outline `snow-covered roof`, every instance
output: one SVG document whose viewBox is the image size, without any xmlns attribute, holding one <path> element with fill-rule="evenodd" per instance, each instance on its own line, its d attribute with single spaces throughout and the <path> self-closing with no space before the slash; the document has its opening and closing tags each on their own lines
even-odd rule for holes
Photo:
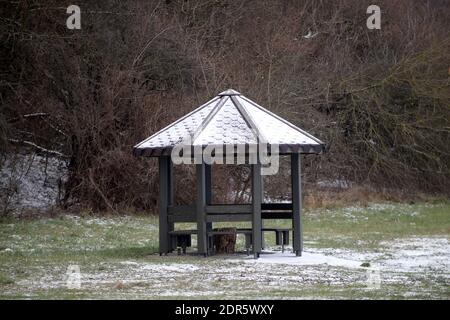
<svg viewBox="0 0 450 320">
<path fill-rule="evenodd" d="M 279 145 L 280 153 L 321 153 L 324 148 L 324 143 L 310 134 L 264 108 L 233 89 L 228 89 L 193 111 L 144 140 L 134 147 L 134 154 L 138 156 L 153 156 L 168 155 L 174 146 L 182 142 L 189 141 L 193 146 L 222 145 L 250 145 L 265 142 L 271 145 L 275 144 Z"/>
</svg>

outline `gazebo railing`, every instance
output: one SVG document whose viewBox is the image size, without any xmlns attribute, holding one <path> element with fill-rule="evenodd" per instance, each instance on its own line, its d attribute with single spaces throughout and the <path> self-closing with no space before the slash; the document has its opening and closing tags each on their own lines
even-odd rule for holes
<svg viewBox="0 0 450 320">
<path fill-rule="evenodd" d="M 212 204 L 205 207 L 207 222 L 245 221 L 252 221 L 252 212 L 253 208 L 252 204 Z M 261 206 L 261 213 L 262 219 L 292 219 L 292 209 L 293 207 L 292 203 L 263 203 Z M 197 209 L 195 204 L 187 205 L 168 206 L 168 218 L 169 222 L 196 222 L 196 211 Z"/>
</svg>

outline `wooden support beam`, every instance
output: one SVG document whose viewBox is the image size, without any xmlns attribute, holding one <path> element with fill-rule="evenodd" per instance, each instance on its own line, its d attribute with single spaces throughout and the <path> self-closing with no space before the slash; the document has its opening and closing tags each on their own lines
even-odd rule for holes
<svg viewBox="0 0 450 320">
<path fill-rule="evenodd" d="M 270 219 L 291 219 L 292 221 L 293 216 L 292 211 L 278 212 L 264 212 L 264 210 L 261 214 L 262 218 L 267 220 Z"/>
<path fill-rule="evenodd" d="M 300 154 L 296 153 L 291 155 L 291 174 L 292 196 L 293 216 L 292 220 L 293 228 L 293 250 L 297 256 L 301 256 L 303 248 L 302 230 L 301 215 L 302 204 L 301 201 L 301 169 Z"/>
<path fill-rule="evenodd" d="M 173 167 L 173 163 L 171 157 L 167 157 L 168 159 L 168 171 L 167 176 L 168 184 L 167 189 L 168 187 L 168 207 L 173 205 L 174 203 L 174 180 Z M 176 249 L 176 244 L 172 242 L 172 238 L 169 234 L 168 238 L 169 240 L 169 252 L 170 252 Z M 174 223 L 168 220 L 168 232 L 174 231 Z M 168 211 L 167 209 L 167 213 L 168 215 Z"/>
<path fill-rule="evenodd" d="M 186 205 L 170 206 L 168 207 L 168 211 L 169 215 L 191 215 L 195 216 L 196 210 L 196 204 L 192 204 L 194 205 Z"/>
<path fill-rule="evenodd" d="M 255 258 L 258 258 L 261 252 L 262 238 L 262 230 L 261 207 L 262 198 L 261 195 L 261 164 L 252 164 L 252 207 L 253 219 L 252 223 L 253 241 L 253 251 Z"/>
<path fill-rule="evenodd" d="M 221 205 L 207 205 L 206 208 L 206 212 L 212 214 L 226 214 L 231 213 L 229 214 L 242 213 L 251 213 L 253 209 L 252 205 L 240 205 L 228 204 L 225 204 Z"/>
<path fill-rule="evenodd" d="M 169 215 L 168 217 L 168 221 L 174 223 L 186 223 L 190 222 L 195 223 L 197 222 L 197 218 L 195 214 L 193 215 Z"/>
<path fill-rule="evenodd" d="M 168 219 L 169 223 L 186 222 L 195 222 L 197 221 L 196 214 L 196 204 L 192 205 L 187 205 L 169 206 L 168 211 Z"/>
<path fill-rule="evenodd" d="M 264 202 L 264 176 L 261 176 L 261 202 Z M 261 245 L 262 251 L 265 247 L 265 241 L 264 232 L 262 232 L 261 235 Z M 261 217 L 261 227 L 263 230 L 264 226 L 264 221 Z M 262 207 L 261 205 L 261 209 L 262 211 Z"/>
<path fill-rule="evenodd" d="M 209 222 L 230 222 L 253 221 L 253 217 L 252 214 L 212 214 L 206 216 L 206 221 Z"/>
<path fill-rule="evenodd" d="M 207 256 L 207 238 L 206 215 L 206 190 L 205 167 L 205 163 L 203 162 L 200 164 L 196 164 L 196 174 L 197 182 L 196 180 L 197 188 L 197 195 L 196 206 L 197 210 L 196 214 L 197 218 L 197 241 L 198 253 Z"/>
<path fill-rule="evenodd" d="M 206 204 L 211 206 L 212 202 L 212 165 L 205 164 L 205 178 L 206 198 Z M 206 228 L 208 232 L 212 230 L 212 225 L 211 221 L 206 223 Z"/>
<path fill-rule="evenodd" d="M 234 216 L 228 221 L 252 221 L 252 219 L 246 219 L 250 216 L 253 210 L 253 205 L 206 205 L 207 221 L 212 222 L 217 221 L 213 219 L 208 219 L 208 216 L 221 215 L 220 221 L 227 221 L 223 216 L 230 215 Z M 188 205 L 168 206 L 168 216 L 169 222 L 197 222 L 196 217 L 197 207 L 195 203 L 194 205 Z M 270 207 L 270 209 L 264 209 L 264 205 L 262 205 L 262 212 L 261 210 L 262 219 L 292 219 L 292 207 L 290 204 L 280 204 L 280 207 Z M 291 209 L 285 209 L 290 207 Z"/>
<path fill-rule="evenodd" d="M 262 210 L 292 210 L 292 203 L 262 203 L 261 206 Z"/>
<path fill-rule="evenodd" d="M 159 253 L 161 254 L 169 252 L 170 248 L 169 224 L 168 219 L 168 209 L 170 198 L 169 172 L 170 162 L 170 157 L 159 157 L 159 184 L 160 188 L 159 207 Z"/>
<path fill-rule="evenodd" d="M 173 164 L 171 158 L 172 157 L 166 157 L 169 159 L 165 160 L 168 162 L 168 171 L 167 175 L 168 185 L 168 202 L 169 206 L 172 206 L 174 202 L 174 185 Z"/>
</svg>

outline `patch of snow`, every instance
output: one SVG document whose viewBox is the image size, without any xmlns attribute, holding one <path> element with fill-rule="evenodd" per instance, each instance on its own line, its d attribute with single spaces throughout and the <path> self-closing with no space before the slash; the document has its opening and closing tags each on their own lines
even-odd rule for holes
<svg viewBox="0 0 450 320">
<path fill-rule="evenodd" d="M 272 197 L 266 194 L 264 196 L 263 202 L 268 203 L 291 203 L 291 201 L 290 196 L 280 197 Z"/>
<path fill-rule="evenodd" d="M 86 224 L 90 225 L 94 225 L 107 226 L 117 225 L 121 224 L 121 223 L 120 219 L 99 218 L 98 218 L 92 218 L 83 220 Z"/>
<path fill-rule="evenodd" d="M 344 179 L 336 179 L 334 180 L 321 180 L 317 181 L 317 185 L 321 187 L 331 188 L 340 189 L 347 189 L 351 187 L 352 185 L 353 184 L 349 181 Z"/>
<path fill-rule="evenodd" d="M 308 251 L 318 254 L 323 254 L 328 256 L 332 256 L 337 258 L 346 259 L 354 261 L 359 261 L 361 265 L 362 263 L 367 262 L 374 261 L 380 258 L 381 254 L 375 252 L 359 251 L 346 249 L 332 248 L 309 248 Z"/>
<path fill-rule="evenodd" d="M 415 206 L 409 204 L 375 203 L 371 203 L 366 206 L 360 206 L 358 205 L 346 207 L 338 210 L 332 209 L 322 209 L 317 213 L 323 213 L 332 217 L 340 218 L 344 217 L 352 222 L 357 222 L 363 220 L 368 220 L 371 215 L 378 215 L 387 214 L 400 217 L 401 216 L 409 216 L 414 217 L 420 215 L 420 207 L 427 207 L 429 204 L 421 204 L 419 207 L 419 212 L 416 204 Z"/>
<path fill-rule="evenodd" d="M 296 257 L 292 252 L 286 251 L 283 253 L 279 252 L 271 252 L 268 254 L 262 254 L 258 260 L 248 257 L 241 260 L 247 262 L 261 264 L 301 265 L 327 265 L 336 267 L 355 268 L 360 268 L 363 263 L 369 263 L 371 267 L 376 267 L 383 271 L 396 272 L 425 272 L 433 270 L 441 272 L 450 276 L 450 242 L 448 238 L 439 238 L 423 237 L 421 238 L 415 238 L 399 239 L 380 243 L 380 248 L 384 248 L 378 252 L 331 248 L 309 248 L 303 252 L 301 257 Z M 292 250 L 289 246 L 287 249 Z"/>
<path fill-rule="evenodd" d="M 134 261 L 124 261 L 122 262 L 121 263 L 121 264 L 126 265 L 131 265 L 135 266 L 140 264 Z"/>
<path fill-rule="evenodd" d="M 319 265 L 323 264 L 331 266 L 339 267 L 354 268 L 359 268 L 363 261 L 359 261 L 340 258 L 329 255 L 306 251 L 304 251 L 300 257 L 295 256 L 292 252 L 276 252 L 268 254 L 261 254 L 259 259 L 255 259 L 251 258 L 243 260 L 246 262 L 257 263 L 279 264 L 292 265 Z"/>
<path fill-rule="evenodd" d="M 0 199 L 3 203 L 8 202 L 8 207 L 12 212 L 16 212 L 22 209 L 49 209 L 56 204 L 60 196 L 59 186 L 67 177 L 67 167 L 64 161 L 58 158 L 41 156 L 36 154 L 24 155 L 8 156 L 0 168 Z"/>
<path fill-rule="evenodd" d="M 424 272 L 434 270 L 443 270 L 450 278 L 450 239 L 444 238 L 417 237 L 417 238 L 402 239 L 381 243 L 388 248 L 385 252 L 385 256 L 380 260 L 380 264 L 384 267 L 394 270 L 400 270 L 406 272 Z"/>
<path fill-rule="evenodd" d="M 198 268 L 200 267 L 190 264 L 184 264 L 176 263 L 174 264 L 145 264 L 140 266 L 140 269 L 145 270 L 149 270 L 157 272 L 167 271 L 170 272 L 192 272 L 200 269 Z"/>
</svg>

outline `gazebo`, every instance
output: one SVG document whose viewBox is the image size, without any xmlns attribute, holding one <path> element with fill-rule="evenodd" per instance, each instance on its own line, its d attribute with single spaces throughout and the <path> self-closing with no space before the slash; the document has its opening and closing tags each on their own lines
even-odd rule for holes
<svg viewBox="0 0 450 320">
<path fill-rule="evenodd" d="M 160 198 L 159 205 L 159 253 L 164 254 L 171 252 L 179 245 L 190 245 L 190 234 L 197 234 L 197 247 L 198 253 L 206 256 L 212 253 L 212 245 L 211 237 L 218 232 L 213 230 L 213 223 L 228 221 L 251 221 L 252 229 L 242 230 L 255 257 L 258 258 L 262 250 L 262 232 L 267 231 L 263 227 L 263 219 L 292 219 L 293 250 L 297 257 L 301 255 L 303 247 L 301 213 L 301 175 L 300 154 L 320 154 L 325 146 L 323 142 L 301 129 L 271 112 L 234 90 L 228 89 L 183 117 L 134 146 L 133 152 L 135 156 L 158 157 L 159 161 Z M 215 162 L 207 161 L 206 152 L 215 160 L 226 157 L 234 162 L 251 165 L 251 204 L 212 204 L 211 165 Z M 292 200 L 288 203 L 264 203 L 262 197 L 262 174 L 268 157 L 278 157 L 278 155 L 290 155 Z M 180 156 L 194 161 L 196 168 L 196 202 L 190 205 L 174 205 L 173 180 L 173 165 L 179 163 Z M 175 230 L 174 225 L 181 222 L 194 222 L 197 226 L 196 230 L 189 231 Z M 285 243 L 286 239 L 279 239 L 281 235 L 286 238 L 286 230 L 271 230 L 276 232 L 277 240 Z M 267 147 L 264 156 L 260 151 L 263 144 Z"/>
</svg>

